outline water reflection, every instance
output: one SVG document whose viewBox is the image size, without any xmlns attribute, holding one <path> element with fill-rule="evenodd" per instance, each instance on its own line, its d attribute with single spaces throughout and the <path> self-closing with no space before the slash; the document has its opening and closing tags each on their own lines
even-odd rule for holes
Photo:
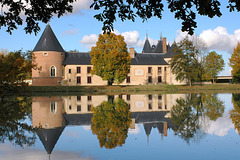
<svg viewBox="0 0 240 160">
<path fill-rule="evenodd" d="M 26 118 L 31 118 L 31 98 L 29 97 L 6 96 L 1 96 L 0 101 L 0 142 L 3 143 L 7 140 L 11 142 L 13 145 L 22 147 L 29 146 L 33 145 L 35 143 L 36 137 L 35 131 L 32 126 L 25 122 Z"/>
<path fill-rule="evenodd" d="M 137 123 L 143 124 L 147 138 L 150 135 L 152 128 L 157 128 L 159 132 L 162 136 L 167 136 L 167 130 L 173 127 L 170 117 L 170 111 L 178 98 L 186 99 L 186 94 L 164 94 L 160 95 L 156 94 L 150 94 L 148 95 L 112 95 L 114 96 L 100 95 L 73 96 L 53 97 L 33 97 L 32 109 L 33 125 L 34 127 L 38 128 L 37 133 L 48 154 L 51 154 L 58 140 L 66 126 L 82 126 L 91 125 L 92 132 L 97 135 L 101 147 L 112 148 L 123 145 L 127 137 L 128 129 L 130 128 L 134 129 Z"/>
<path fill-rule="evenodd" d="M 238 93 L 233 93 L 232 96 L 232 101 L 234 109 L 233 108 L 230 112 L 230 117 L 234 126 L 238 133 L 239 135 L 240 133 L 240 94 Z"/>
<path fill-rule="evenodd" d="M 206 124 L 210 121 L 216 121 L 223 116 L 224 110 L 224 103 L 220 100 L 216 94 L 206 94 L 201 93 L 197 94 L 158 94 L 136 95 L 113 95 L 111 99 L 106 95 L 94 95 L 51 97 L 33 97 L 32 110 L 33 126 L 38 128 L 38 135 L 48 154 L 51 154 L 62 133 L 67 126 L 91 126 L 92 133 L 98 137 L 100 147 L 111 148 L 123 145 L 127 139 L 129 129 L 134 130 L 136 124 L 143 125 L 147 142 L 153 129 L 157 129 L 162 138 L 168 136 L 169 129 L 173 131 L 175 135 L 181 137 L 188 145 L 192 142 L 200 142 L 206 135 L 206 130 L 202 129 L 204 128 L 210 127 Z M 231 112 L 231 118 L 237 130 L 239 119 L 239 94 L 233 94 L 233 103 L 235 103 L 234 108 Z"/>
<path fill-rule="evenodd" d="M 93 134 L 97 135 L 97 137 L 99 141 L 100 147 L 103 147 L 111 149 L 116 147 L 117 146 L 122 146 L 125 142 L 126 137 L 127 139 L 128 128 L 130 127 L 131 121 L 129 108 L 127 103 L 123 100 L 119 98 L 115 100 L 111 98 L 108 99 L 110 100 L 102 102 L 101 104 L 96 107 L 92 108 L 93 113 L 91 129 Z"/>
<path fill-rule="evenodd" d="M 177 126 L 173 128 L 173 129 L 176 135 L 180 136 L 183 139 L 189 144 L 189 143 L 191 139 L 196 142 L 198 142 L 204 137 L 205 133 L 201 130 L 201 126 L 204 121 L 205 117 L 207 117 L 211 120 L 215 121 L 220 117 L 222 117 L 224 111 L 224 107 L 223 102 L 219 100 L 216 94 L 206 93 L 208 94 L 204 94 L 200 93 L 202 94 L 188 94 L 185 100 L 181 98 L 176 100 L 176 103 L 171 110 L 171 116 L 172 122 Z"/>
</svg>

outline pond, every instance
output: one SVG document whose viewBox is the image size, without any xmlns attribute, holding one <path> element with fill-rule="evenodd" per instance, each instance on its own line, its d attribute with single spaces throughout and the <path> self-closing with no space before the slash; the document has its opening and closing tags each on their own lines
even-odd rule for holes
<svg viewBox="0 0 240 160">
<path fill-rule="evenodd" d="M 92 159 L 101 160 L 136 159 L 187 159 L 191 160 L 196 159 L 215 159 L 219 160 L 232 159 L 230 160 L 240 159 L 240 94 L 236 93 L 214 94 L 206 93 L 192 94 L 157 94 L 109 95 L 88 95 L 70 96 L 44 97 L 18 98 L 11 104 L 1 102 L 2 106 L 7 106 L 9 110 L 1 113 L 0 152 L 0 160 L 11 159 L 25 160 L 28 159 L 40 160 L 47 159 L 57 160 L 61 159 L 76 160 L 88 160 Z M 17 105 L 18 109 L 11 108 L 11 105 Z"/>
</svg>

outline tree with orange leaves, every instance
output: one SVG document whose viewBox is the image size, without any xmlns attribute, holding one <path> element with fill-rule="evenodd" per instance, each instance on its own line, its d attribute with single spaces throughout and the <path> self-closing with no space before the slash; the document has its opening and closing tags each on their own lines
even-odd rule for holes
<svg viewBox="0 0 240 160">
<path fill-rule="evenodd" d="M 232 68 L 231 74 L 233 77 L 233 83 L 240 83 L 240 43 L 239 41 L 237 45 L 235 49 L 234 47 L 233 55 L 232 53 L 230 60 L 229 58 L 229 64 Z"/>
<path fill-rule="evenodd" d="M 107 80 L 108 81 L 108 85 L 112 85 L 114 83 L 119 84 L 123 82 L 126 78 L 129 72 L 130 68 L 131 58 L 127 50 L 127 45 L 124 41 L 124 37 L 120 35 L 115 35 L 114 33 L 110 33 L 108 34 L 104 34 L 102 35 L 100 34 L 97 42 L 95 47 L 92 47 L 90 54 L 92 58 L 91 62 L 93 66 L 92 73 L 93 74 L 100 76 L 103 80 Z"/>
</svg>

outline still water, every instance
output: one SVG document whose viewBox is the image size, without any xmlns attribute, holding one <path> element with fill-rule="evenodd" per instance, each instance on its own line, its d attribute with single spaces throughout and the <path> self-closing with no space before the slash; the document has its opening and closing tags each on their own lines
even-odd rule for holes
<svg viewBox="0 0 240 160">
<path fill-rule="evenodd" d="M 70 96 L 46 97 L 31 97 L 32 107 L 25 109 L 23 106 L 16 114 L 20 117 L 8 119 L 2 119 L 0 136 L 0 160 L 17 160 L 42 160 L 46 159 L 58 160 L 62 159 L 75 160 L 93 160 L 144 159 L 184 159 L 195 160 L 199 159 L 234 160 L 240 159 L 240 94 L 232 94 L 156 94 L 112 95 L 114 96 L 100 95 Z"/>
</svg>

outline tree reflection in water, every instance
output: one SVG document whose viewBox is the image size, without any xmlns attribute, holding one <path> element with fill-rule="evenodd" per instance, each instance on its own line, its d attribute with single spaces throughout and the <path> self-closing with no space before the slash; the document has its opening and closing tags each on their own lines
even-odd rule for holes
<svg viewBox="0 0 240 160">
<path fill-rule="evenodd" d="M 125 139 L 127 138 L 128 129 L 130 125 L 131 121 L 129 108 L 127 103 L 123 100 L 119 98 L 115 100 L 109 97 L 109 101 L 105 101 L 100 104 L 100 105 L 96 107 L 92 107 L 93 114 L 92 121 L 91 129 L 93 134 L 97 135 L 98 140 L 99 138 L 100 147 L 103 147 L 111 149 L 120 146 L 125 143 Z"/>
<path fill-rule="evenodd" d="M 172 122 L 177 126 L 173 128 L 173 130 L 176 135 L 180 136 L 183 139 L 189 144 L 191 140 L 198 142 L 204 137 L 205 133 L 200 129 L 201 125 L 204 121 L 204 117 L 208 117 L 210 120 L 214 120 L 215 122 L 220 116 L 221 118 L 224 112 L 224 106 L 223 102 L 219 100 L 216 94 L 209 93 L 205 94 L 203 93 L 199 94 L 195 94 L 189 93 L 191 94 L 187 94 L 187 96 L 186 100 L 185 100 L 181 98 L 176 100 L 176 103 L 171 110 L 171 116 Z"/>
<path fill-rule="evenodd" d="M 1 95 L 0 102 L 0 142 L 4 144 L 5 140 L 9 140 L 13 145 L 17 145 L 22 147 L 26 146 L 30 146 L 34 144 L 36 139 L 36 135 L 34 130 L 32 126 L 28 125 L 24 120 L 28 117 L 32 118 L 31 117 L 31 97 L 23 97 L 9 96 L 5 96 Z"/>
<path fill-rule="evenodd" d="M 240 94 L 238 93 L 233 93 L 232 96 L 232 101 L 234 109 L 233 108 L 230 112 L 230 117 L 234 126 L 238 133 L 239 135 L 240 133 Z"/>
</svg>

